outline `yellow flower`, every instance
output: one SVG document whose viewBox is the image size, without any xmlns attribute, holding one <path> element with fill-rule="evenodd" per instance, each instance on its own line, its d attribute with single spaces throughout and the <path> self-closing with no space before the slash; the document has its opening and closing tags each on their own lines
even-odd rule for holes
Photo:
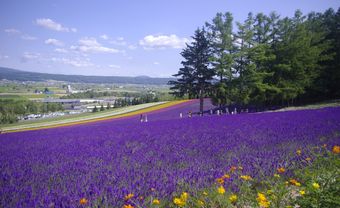
<svg viewBox="0 0 340 208">
<path fill-rule="evenodd" d="M 266 201 L 267 200 L 264 194 L 262 193 L 258 193 L 258 195 L 257 200 L 260 201 Z"/>
<path fill-rule="evenodd" d="M 250 177 L 252 176 L 247 175 L 241 175 L 240 178 L 246 181 L 253 179 Z"/>
<path fill-rule="evenodd" d="M 161 202 L 157 199 L 154 199 L 152 202 L 152 204 L 157 205 L 161 204 L 159 203 Z"/>
<path fill-rule="evenodd" d="M 188 193 L 187 192 L 183 192 L 180 197 L 180 198 L 175 197 L 173 200 L 174 204 L 175 204 L 180 207 L 186 206 L 185 205 L 188 197 Z"/>
<path fill-rule="evenodd" d="M 231 166 L 230 168 L 230 172 L 233 172 L 238 169 L 237 168 L 236 166 Z"/>
<path fill-rule="evenodd" d="M 174 198 L 173 200 L 174 204 L 180 207 L 184 207 L 186 203 L 186 202 L 179 198 Z"/>
<path fill-rule="evenodd" d="M 285 207 L 287 208 L 293 208 L 293 206 L 289 205 L 287 206 Z"/>
<path fill-rule="evenodd" d="M 224 184 L 224 178 L 218 178 L 217 177 L 216 182 L 220 184 Z"/>
<path fill-rule="evenodd" d="M 280 178 L 280 175 L 278 174 L 274 174 L 275 179 L 276 178 Z"/>
<path fill-rule="evenodd" d="M 199 200 L 197 201 L 198 205 L 203 206 L 204 206 L 204 202 L 205 201 Z"/>
<path fill-rule="evenodd" d="M 305 190 L 300 190 L 299 192 L 301 196 L 305 195 Z"/>
<path fill-rule="evenodd" d="M 319 184 L 314 182 L 312 185 L 314 189 L 319 189 L 320 187 L 320 185 Z"/>
<path fill-rule="evenodd" d="M 300 156 L 302 152 L 301 149 L 298 149 L 296 152 L 297 155 Z"/>
<path fill-rule="evenodd" d="M 204 191 L 203 194 L 205 196 L 209 195 L 208 194 L 208 193 Z"/>
<path fill-rule="evenodd" d="M 333 153 L 338 154 L 340 153 L 340 146 L 336 145 L 335 145 L 332 150 Z"/>
<path fill-rule="evenodd" d="M 231 194 L 233 195 L 230 195 L 229 199 L 231 203 L 236 203 L 236 202 L 238 198 L 236 194 Z"/>
<path fill-rule="evenodd" d="M 297 186 L 301 186 L 301 182 L 300 184 L 297 180 L 293 179 L 290 179 L 289 182 L 293 185 Z"/>
<path fill-rule="evenodd" d="M 264 208 L 268 208 L 270 206 L 270 202 L 267 200 L 266 196 L 262 193 L 258 193 L 258 197 L 256 198 L 257 200 L 259 205 Z"/>
<path fill-rule="evenodd" d="M 134 198 L 134 194 L 130 193 L 124 197 L 125 201 L 126 201 L 132 198 L 133 196 Z"/>
<path fill-rule="evenodd" d="M 310 160 L 311 162 L 311 158 L 309 157 L 308 156 L 305 160 L 309 162 Z"/>
<path fill-rule="evenodd" d="M 281 174 L 285 172 L 285 168 L 281 167 L 279 168 L 277 168 L 278 173 Z"/>
<path fill-rule="evenodd" d="M 224 179 L 230 179 L 230 175 L 229 174 L 225 174 L 221 177 Z"/>
<path fill-rule="evenodd" d="M 220 186 L 220 188 L 219 186 L 217 190 L 219 194 L 224 194 L 225 192 L 225 190 L 223 186 Z"/>
<path fill-rule="evenodd" d="M 181 195 L 181 199 L 184 201 L 186 201 L 188 197 L 188 193 L 187 192 L 183 192 Z"/>
<path fill-rule="evenodd" d="M 134 208 L 132 205 L 128 204 L 126 205 L 124 205 L 123 208 Z"/>
<path fill-rule="evenodd" d="M 88 203 L 88 200 L 85 198 L 81 198 L 83 199 L 80 199 L 79 203 L 82 205 L 84 205 Z"/>
</svg>

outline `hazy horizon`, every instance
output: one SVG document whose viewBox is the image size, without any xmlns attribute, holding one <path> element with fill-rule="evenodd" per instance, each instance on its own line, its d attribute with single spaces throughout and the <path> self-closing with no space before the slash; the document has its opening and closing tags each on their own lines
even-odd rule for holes
<svg viewBox="0 0 340 208">
<path fill-rule="evenodd" d="M 25 72 L 39 73 L 43 73 L 57 75 L 69 75 L 86 76 L 93 76 L 108 77 L 112 76 L 125 77 L 140 77 L 157 78 L 170 78 L 168 79 L 175 78 L 171 76 L 165 77 L 157 77 L 146 75 L 99 75 L 101 74 L 95 75 L 88 75 L 73 73 L 63 73 L 53 72 L 35 71 L 25 70 L 14 68 L 2 66 L 0 66 L 0 71 L 3 68 Z"/>
</svg>

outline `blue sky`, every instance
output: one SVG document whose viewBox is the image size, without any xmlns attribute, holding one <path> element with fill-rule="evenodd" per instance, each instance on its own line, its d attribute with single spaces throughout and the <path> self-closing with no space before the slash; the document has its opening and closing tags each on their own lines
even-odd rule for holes
<svg viewBox="0 0 340 208">
<path fill-rule="evenodd" d="M 337 10 L 340 6 L 340 0 L 240 0 L 236 1 L 228 0 L 211 0 L 207 1 L 193 0 L 93 0 L 62 0 L 58 1 L 48 0 L 0 0 L 0 66 L 29 71 L 66 74 L 99 75 L 112 75 L 131 76 L 146 75 L 154 77 L 169 77 L 177 72 L 181 65 L 182 58 L 180 52 L 197 28 L 213 18 L 217 12 L 232 12 L 235 21 L 243 21 L 249 12 L 257 13 L 262 12 L 266 14 L 274 10 L 282 16 L 292 16 L 295 10 L 299 9 L 305 14 L 311 11 L 318 11 L 322 12 L 331 7 Z"/>
</svg>

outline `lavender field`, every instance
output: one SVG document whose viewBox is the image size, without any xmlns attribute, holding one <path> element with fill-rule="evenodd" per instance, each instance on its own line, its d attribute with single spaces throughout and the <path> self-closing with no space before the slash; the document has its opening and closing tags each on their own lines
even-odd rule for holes
<svg viewBox="0 0 340 208">
<path fill-rule="evenodd" d="M 183 191 L 193 192 L 213 185 L 216 179 L 232 166 L 243 166 L 243 173 L 259 179 L 273 174 L 277 168 L 299 159 L 294 153 L 299 148 L 324 144 L 331 146 L 340 143 L 340 108 L 327 108 L 315 110 L 307 110 L 280 112 L 230 115 L 206 115 L 202 117 L 195 115 L 188 119 L 187 112 L 198 110 L 198 101 L 194 100 L 186 103 L 153 112 L 148 114 L 148 122 L 141 123 L 138 116 L 65 127 L 5 134 L 0 135 L 0 207 L 81 207 L 79 200 L 86 197 L 89 206 L 120 207 L 124 206 L 124 196 L 132 192 L 135 197 L 140 196 L 147 197 L 152 195 L 161 199 L 170 198 Z M 207 104 L 205 110 L 212 108 L 212 104 Z M 183 112 L 183 118 L 179 118 L 179 112 Z"/>
</svg>

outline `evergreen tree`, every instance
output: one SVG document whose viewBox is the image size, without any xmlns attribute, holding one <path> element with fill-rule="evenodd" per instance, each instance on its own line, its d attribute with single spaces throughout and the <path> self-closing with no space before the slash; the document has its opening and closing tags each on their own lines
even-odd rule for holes
<svg viewBox="0 0 340 208">
<path fill-rule="evenodd" d="M 212 49 L 213 55 L 210 60 L 218 77 L 220 82 L 224 81 L 225 77 L 230 77 L 231 72 L 233 64 L 233 52 L 235 51 L 235 47 L 233 44 L 233 40 L 234 38 L 232 30 L 233 18 L 231 13 L 228 12 L 224 14 L 218 12 L 210 25 L 210 23 L 206 23 L 207 28 L 208 26 L 209 31 L 208 35 L 210 40 Z"/>
<path fill-rule="evenodd" d="M 277 44 L 275 53 L 276 57 L 276 62 L 273 68 L 273 82 L 280 90 L 278 97 L 282 104 L 287 103 L 293 103 L 295 98 L 305 93 L 307 88 L 311 87 L 315 80 L 319 75 L 320 70 L 319 65 L 320 60 L 324 58 L 322 54 L 326 49 L 325 45 L 319 43 L 323 35 L 315 31 L 311 31 L 308 27 L 308 22 L 305 21 L 305 18 L 300 11 L 296 11 L 295 16 L 291 19 L 285 19 L 281 23 L 281 41 Z"/>
<path fill-rule="evenodd" d="M 105 109 L 103 105 L 101 105 L 100 110 L 100 111 L 104 111 Z"/>
<path fill-rule="evenodd" d="M 181 54 L 185 60 L 181 62 L 183 66 L 175 76 L 180 77 L 177 81 L 168 83 L 174 86 L 170 88 L 175 92 L 172 93 L 178 96 L 183 96 L 188 94 L 190 99 L 193 96 L 198 96 L 200 100 L 200 112 L 203 112 L 203 104 L 205 95 L 210 92 L 208 91 L 211 87 L 211 81 L 214 75 L 214 70 L 209 68 L 209 59 L 211 56 L 211 50 L 209 41 L 207 37 L 205 29 L 197 29 L 193 37 L 193 41 L 191 44 L 187 44 L 186 48 L 181 52 Z"/>
<path fill-rule="evenodd" d="M 231 80 L 229 85 L 232 86 L 232 90 L 230 94 L 231 104 L 243 105 L 249 102 L 250 88 L 251 83 L 253 80 L 256 67 L 254 63 L 251 59 L 251 50 L 255 44 L 253 39 L 255 31 L 254 26 L 254 17 L 252 13 L 249 13 L 247 18 L 243 24 L 238 22 L 237 24 L 238 28 L 238 32 L 236 33 L 236 37 L 235 44 L 237 48 L 235 55 L 235 62 L 233 76 Z"/>
<path fill-rule="evenodd" d="M 247 19 L 242 23 L 237 23 L 237 31 L 233 32 L 233 19 L 231 13 L 217 13 L 211 23 L 206 23 L 208 30 L 207 35 L 203 29 L 195 32 L 193 43 L 187 46 L 181 53 L 186 61 L 182 61 L 183 66 L 175 76 L 178 80 L 170 82 L 173 95 L 180 97 L 201 98 L 201 103 L 205 95 L 212 94 L 213 103 L 220 106 L 225 105 L 255 105 L 259 106 L 288 105 L 296 103 L 296 99 L 300 103 L 340 98 L 340 7 L 336 13 L 332 8 L 323 13 L 312 12 L 305 16 L 298 9 L 292 18 L 282 18 L 274 12 L 267 15 L 260 13 L 255 15 L 249 13 Z M 215 75 L 218 81 L 212 87 L 211 80 Z M 200 108 L 201 112 L 204 108 L 202 103 Z"/>
<path fill-rule="evenodd" d="M 322 67 L 320 71 L 320 76 L 316 78 L 313 86 L 312 86 L 308 95 L 310 100 L 315 101 L 314 99 L 320 100 L 325 99 L 335 99 L 340 97 L 340 44 L 340 7 L 336 13 L 333 9 L 328 9 L 325 13 L 321 14 L 317 13 L 313 13 L 309 14 L 308 19 L 309 25 L 313 31 L 321 32 L 320 30 L 324 32 L 324 38 L 321 42 L 329 46 L 327 48 L 322 55 L 327 56 L 320 63 Z"/>
<path fill-rule="evenodd" d="M 234 54 L 236 47 L 233 42 L 234 42 L 233 27 L 233 18 L 231 13 L 228 12 L 224 14 L 218 12 L 211 23 L 205 23 L 209 30 L 208 35 L 211 44 L 213 56 L 210 59 L 212 65 L 219 80 L 219 82 L 215 84 L 214 91 L 212 95 L 212 99 L 213 103 L 217 104 L 221 107 L 229 103 L 228 89 L 230 91 L 226 82 L 230 82 L 232 80 L 233 74 Z"/>
<path fill-rule="evenodd" d="M 169 81 L 169 85 L 173 85 L 169 89 L 173 91 L 170 93 L 177 97 L 182 97 L 186 95 L 188 95 L 189 100 L 190 99 L 196 98 L 198 97 L 198 93 L 195 88 L 194 82 L 195 80 L 193 72 L 194 72 L 194 69 L 189 67 L 184 66 L 183 68 L 180 68 L 178 73 L 173 75 L 174 77 L 178 77 L 176 81 Z"/>
<path fill-rule="evenodd" d="M 244 75 L 240 77 L 249 93 L 247 99 L 244 99 L 245 103 L 250 102 L 258 106 L 261 105 L 261 106 L 273 100 L 278 90 L 270 81 L 271 81 L 273 73 L 271 71 L 276 57 L 274 53 L 273 48 L 274 43 L 278 41 L 276 33 L 278 32 L 277 26 L 278 17 L 275 13 L 271 13 L 269 17 L 261 13 L 256 15 L 254 21 L 252 43 L 252 47 L 248 48 L 247 53 L 249 61 L 247 64 L 247 68 L 244 72 Z"/>
</svg>

